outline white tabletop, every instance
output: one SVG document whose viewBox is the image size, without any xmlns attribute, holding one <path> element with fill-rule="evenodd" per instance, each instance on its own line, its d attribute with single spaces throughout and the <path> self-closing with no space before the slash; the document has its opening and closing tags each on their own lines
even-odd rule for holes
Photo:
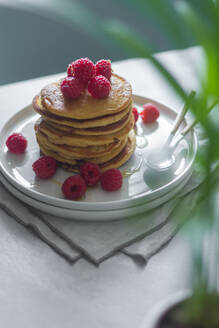
<svg viewBox="0 0 219 328">
<path fill-rule="evenodd" d="M 82 259 L 73 265 L 69 264 L 29 231 L 9 217 L 6 213 L 0 210 L 0 279 L 1 283 L 0 294 L 0 313 L 1 327 L 32 328 L 77 328 L 137 328 L 155 303 L 163 299 L 170 294 L 186 287 L 189 270 L 189 258 L 185 243 L 179 233 L 165 249 L 151 259 L 147 266 L 142 267 L 137 265 L 133 260 L 123 254 L 119 254 L 107 260 L 97 267 Z M 167 85 L 147 60 L 141 59 L 133 59 L 114 63 L 114 70 L 125 77 L 131 82 L 134 92 L 167 104 L 176 109 L 181 105 L 181 101 Z M 11 115 L 30 103 L 33 97 L 47 83 L 56 79 L 62 75 L 55 75 L 4 86 L 0 88 L 0 109 L 1 113 L 0 128 Z M 187 50 L 162 53 L 158 56 L 183 84 L 187 90 L 198 87 L 196 68 L 201 63 L 202 55 L 200 48 L 191 48 Z"/>
</svg>

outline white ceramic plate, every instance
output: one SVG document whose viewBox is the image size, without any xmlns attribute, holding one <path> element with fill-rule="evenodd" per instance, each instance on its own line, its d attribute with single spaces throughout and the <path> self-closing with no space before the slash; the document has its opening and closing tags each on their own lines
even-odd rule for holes
<svg viewBox="0 0 219 328">
<path fill-rule="evenodd" d="M 21 191 L 17 189 L 0 173 L 0 180 L 7 189 L 17 198 L 23 202 L 41 211 L 51 215 L 57 216 L 60 218 L 79 220 L 90 221 L 106 221 L 123 219 L 131 216 L 135 216 L 155 208 L 174 197 L 183 187 L 187 182 L 190 176 L 187 177 L 183 182 L 166 194 L 157 199 L 148 202 L 144 204 L 127 208 L 121 209 L 112 210 L 104 211 L 86 211 L 74 209 L 65 208 L 52 205 L 45 203 L 30 197 Z"/>
<path fill-rule="evenodd" d="M 32 106 L 28 106 L 14 115 L 5 125 L 0 133 L 0 170 L 10 183 L 16 188 L 32 198 L 51 205 L 75 210 L 90 211 L 103 211 L 127 208 L 134 206 L 140 205 L 163 196 L 175 188 L 191 174 L 193 164 L 197 150 L 197 139 L 194 132 L 188 134 L 186 138 L 180 144 L 176 152 L 177 164 L 174 171 L 173 179 L 161 187 L 152 189 L 145 182 L 143 177 L 146 167 L 143 161 L 139 171 L 128 177 L 124 178 L 123 186 L 120 191 L 111 193 L 103 191 L 100 186 L 93 188 L 89 188 L 83 201 L 71 201 L 64 199 L 61 190 L 61 185 L 66 178 L 72 174 L 62 169 L 58 169 L 53 179 L 47 180 L 41 180 L 36 178 L 32 170 L 32 163 L 39 158 L 40 154 L 38 144 L 36 143 L 34 131 L 34 124 L 39 115 L 34 112 Z M 137 124 L 137 142 L 138 146 L 133 156 L 121 169 L 122 172 L 132 170 L 138 166 L 142 157 L 146 157 L 150 146 L 154 147 L 160 144 L 167 136 L 176 117 L 176 113 L 171 109 L 161 104 L 146 98 L 138 96 L 133 97 L 136 107 L 141 111 L 143 103 L 151 102 L 158 106 L 161 115 L 156 123 L 148 125 L 144 125 L 140 119 Z M 21 132 L 28 140 L 28 148 L 25 154 L 17 156 L 8 152 L 5 143 L 8 136 L 14 132 Z"/>
</svg>

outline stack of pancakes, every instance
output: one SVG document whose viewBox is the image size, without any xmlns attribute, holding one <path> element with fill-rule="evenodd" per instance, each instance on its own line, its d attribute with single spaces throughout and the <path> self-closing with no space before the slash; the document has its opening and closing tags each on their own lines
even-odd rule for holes
<svg viewBox="0 0 219 328">
<path fill-rule="evenodd" d="M 126 162 L 131 156 L 135 149 L 135 145 L 134 118 L 132 112 L 132 92 L 130 84 L 120 76 L 113 74 L 111 78 L 111 90 L 109 96 L 103 99 L 94 99 L 87 91 L 75 100 L 66 99 L 63 95 L 60 88 L 60 82 L 50 84 L 43 88 L 40 94 L 33 99 L 33 107 L 41 116 L 37 121 L 35 125 L 35 130 L 37 141 L 40 147 L 42 154 L 53 157 L 64 167 L 74 172 L 78 172 L 81 164 L 85 162 L 89 162 L 98 164 L 102 172 L 112 168 L 118 168 Z"/>
</svg>

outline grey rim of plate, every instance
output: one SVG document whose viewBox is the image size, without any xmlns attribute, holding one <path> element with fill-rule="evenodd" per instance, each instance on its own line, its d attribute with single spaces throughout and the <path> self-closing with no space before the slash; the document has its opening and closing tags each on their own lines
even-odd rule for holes
<svg viewBox="0 0 219 328">
<path fill-rule="evenodd" d="M 6 169 L 1 160 L 0 165 L 0 170 L 8 181 L 15 187 L 24 193 L 28 196 L 35 199 L 48 204 L 69 209 L 80 210 L 84 211 L 85 210 L 101 211 L 104 210 L 113 210 L 125 208 L 129 208 L 133 206 L 137 206 L 151 201 L 159 198 L 167 193 L 180 184 L 187 176 L 191 174 L 192 170 L 192 166 L 194 162 L 198 147 L 197 139 L 196 135 L 193 131 L 191 134 L 192 142 L 192 154 L 190 154 L 191 157 L 189 163 L 181 173 L 174 179 L 170 182 L 163 186 L 155 190 L 149 191 L 144 192 L 144 193 L 132 196 L 133 197 L 129 199 L 125 199 L 103 202 L 92 202 L 80 201 L 82 202 L 75 201 L 71 201 L 55 197 L 38 192 L 38 191 L 27 188 L 16 180 Z M 151 99 L 135 95 L 133 95 L 133 99 L 136 104 L 141 105 L 147 102 L 152 102 L 161 109 L 167 112 L 172 116 L 177 115 L 174 111 L 168 107 L 162 104 Z M 11 124 L 16 122 L 20 116 L 25 117 L 26 112 L 31 110 L 32 106 L 27 106 L 22 110 L 14 115 L 4 126 L 1 132 L 0 137 L 1 143 L 5 137 L 5 133 Z M 0 159 L 4 154 L 0 153 Z"/>
</svg>

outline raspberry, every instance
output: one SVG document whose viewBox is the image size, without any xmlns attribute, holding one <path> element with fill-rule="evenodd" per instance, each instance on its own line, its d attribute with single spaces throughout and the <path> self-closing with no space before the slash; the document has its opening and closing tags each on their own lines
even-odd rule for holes
<svg viewBox="0 0 219 328">
<path fill-rule="evenodd" d="M 97 165 L 93 163 L 84 163 L 80 168 L 80 174 L 84 179 L 87 185 L 89 186 L 93 186 L 97 184 L 99 182 L 101 173 L 100 174 L 100 170 L 98 166 L 99 165 Z"/>
<path fill-rule="evenodd" d="M 74 74 L 76 78 L 84 84 L 87 85 L 88 81 L 95 75 L 95 66 L 93 62 L 90 59 L 86 58 L 82 58 L 77 60 L 73 63 L 74 67 Z"/>
<path fill-rule="evenodd" d="M 68 76 L 62 81 L 61 86 L 61 90 L 63 94 L 66 98 L 75 99 L 79 98 L 79 97 L 84 89 L 84 85 L 79 82 L 74 76 Z"/>
<path fill-rule="evenodd" d="M 72 200 L 76 200 L 80 198 L 85 194 L 86 190 L 86 184 L 83 178 L 79 175 L 73 175 L 75 176 L 71 176 L 65 180 L 62 186 L 62 191 L 65 197 L 66 198 Z"/>
<path fill-rule="evenodd" d="M 68 65 L 67 72 L 67 76 L 70 77 L 68 76 L 73 76 L 74 74 L 73 67 L 73 63 L 72 63 Z"/>
<path fill-rule="evenodd" d="M 56 160 L 54 158 L 47 156 L 43 156 L 33 163 L 32 167 L 37 177 L 44 179 L 50 178 L 51 177 L 55 174 L 57 166 Z"/>
<path fill-rule="evenodd" d="M 157 107 L 151 103 L 148 103 L 143 105 L 143 110 L 140 114 L 142 119 L 144 123 L 152 123 L 156 121 L 160 114 L 160 113 Z"/>
<path fill-rule="evenodd" d="M 110 80 L 112 73 L 111 64 L 110 60 L 106 60 L 102 59 L 104 60 L 98 60 L 100 61 L 96 62 L 95 69 L 96 67 L 96 76 L 100 75 L 104 76 L 109 80 Z"/>
<path fill-rule="evenodd" d="M 6 147 L 7 145 L 8 149 L 11 153 L 18 154 L 23 154 L 25 151 L 27 147 L 27 141 L 25 137 L 22 134 L 18 133 L 13 133 L 13 134 L 9 136 L 6 142 Z"/>
<path fill-rule="evenodd" d="M 101 184 L 103 189 L 110 192 L 115 191 L 121 188 L 123 181 L 123 177 L 119 169 L 111 169 L 104 172 L 101 177 Z"/>
<path fill-rule="evenodd" d="M 139 114 L 136 108 L 134 106 L 132 109 L 133 116 L 134 115 L 135 121 L 136 123 L 139 117 Z"/>
<path fill-rule="evenodd" d="M 88 86 L 88 90 L 93 97 L 99 99 L 107 97 L 109 94 L 111 89 L 111 85 L 108 79 L 105 77 L 101 75 L 94 77 L 89 81 Z"/>
</svg>

